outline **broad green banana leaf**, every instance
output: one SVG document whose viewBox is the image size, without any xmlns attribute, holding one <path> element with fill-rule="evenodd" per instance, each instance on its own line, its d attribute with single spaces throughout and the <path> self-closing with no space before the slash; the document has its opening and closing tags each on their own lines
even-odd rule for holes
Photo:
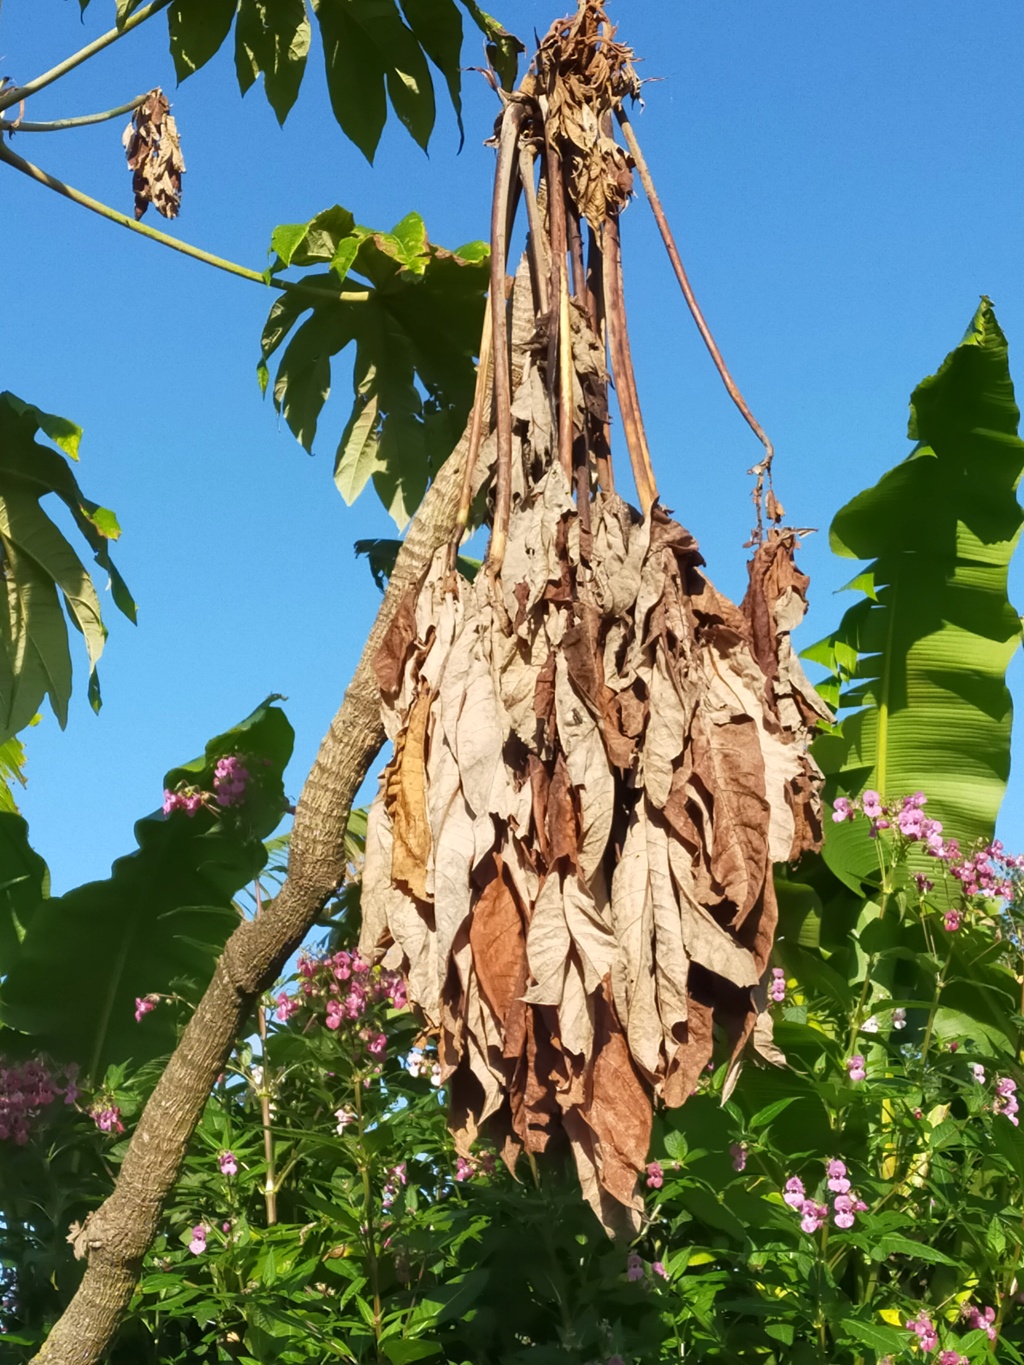
<svg viewBox="0 0 1024 1365">
<path fill-rule="evenodd" d="M 1007 597 L 1008 570 L 1024 518 L 1015 493 L 1024 465 L 1024 443 L 1018 435 L 1019 413 L 1009 372 L 1007 343 L 989 300 L 984 298 L 962 342 L 912 394 L 909 436 L 916 444 L 907 459 L 841 509 L 832 523 L 830 541 L 836 554 L 873 561 L 849 586 L 865 595 L 847 611 L 836 633 L 804 654 L 833 670 L 833 702 L 840 705 L 840 726 L 815 742 L 814 752 L 827 777 L 829 798 L 875 789 L 890 798 L 925 790 L 928 814 L 964 846 L 992 836 L 1009 774 L 1012 707 L 1004 673 L 1021 639 L 1021 621 Z M 824 856 L 832 871 L 855 890 L 878 873 L 876 852 L 861 826 L 829 824 Z"/>
</svg>

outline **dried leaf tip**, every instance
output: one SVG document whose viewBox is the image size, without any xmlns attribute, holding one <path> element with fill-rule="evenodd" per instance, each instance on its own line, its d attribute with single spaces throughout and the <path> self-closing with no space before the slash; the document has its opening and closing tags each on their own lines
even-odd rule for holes
<svg viewBox="0 0 1024 1365">
<path fill-rule="evenodd" d="M 141 220 L 151 202 L 162 216 L 171 220 L 179 214 L 181 195 L 181 178 L 185 170 L 175 118 L 169 114 L 170 104 L 159 87 L 150 92 L 134 113 L 122 136 L 128 164 L 133 173 L 132 187 L 135 195 L 134 217 Z"/>
</svg>

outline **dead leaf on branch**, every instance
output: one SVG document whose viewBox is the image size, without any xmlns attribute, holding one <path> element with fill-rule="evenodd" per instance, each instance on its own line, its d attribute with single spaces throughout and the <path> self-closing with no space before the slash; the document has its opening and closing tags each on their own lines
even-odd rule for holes
<svg viewBox="0 0 1024 1365">
<path fill-rule="evenodd" d="M 455 573 L 454 550 L 440 553 L 420 594 L 408 597 L 377 657 L 384 721 L 396 749 L 368 821 L 362 952 L 404 966 L 411 998 L 438 1031 L 442 1073 L 450 1083 L 452 1132 L 462 1153 L 486 1130 L 511 1168 L 520 1152 L 542 1153 L 561 1134 L 572 1148 L 584 1192 L 609 1230 L 637 1229 L 654 1103 L 685 1103 L 720 1043 L 731 1056 L 733 1085 L 748 1038 L 765 1059 L 778 1061 L 765 1020 L 763 987 L 777 921 L 771 866 L 820 840 L 820 779 L 806 744 L 824 708 L 803 675 L 788 638 L 804 612 L 806 580 L 793 565 L 794 534 L 774 527 L 753 557 L 748 594 L 740 608 L 713 589 L 695 538 L 654 500 L 643 517 L 608 486 L 608 365 L 605 291 L 578 293 L 581 259 L 561 232 L 590 225 L 592 261 L 629 194 L 627 154 L 611 142 L 609 114 L 638 87 L 631 59 L 594 0 L 545 38 L 536 70 L 506 108 L 499 139 L 512 180 L 523 172 L 509 135 L 550 150 L 538 201 L 547 242 L 525 259 L 495 321 L 494 353 L 507 368 L 507 395 L 495 381 L 494 431 L 483 439 L 469 486 L 491 491 L 495 527 L 488 559 L 472 585 Z M 620 347 L 611 357 L 622 406 L 631 384 Z M 629 455 L 639 484 L 645 468 L 634 413 Z M 561 225 L 550 201 L 565 190 Z"/>
<path fill-rule="evenodd" d="M 128 165 L 133 173 L 132 186 L 135 197 L 135 219 L 141 220 L 151 202 L 162 216 L 173 220 L 179 213 L 181 197 L 181 178 L 185 170 L 176 123 L 169 111 L 171 105 L 158 87 L 150 92 L 136 109 L 122 137 Z"/>
</svg>

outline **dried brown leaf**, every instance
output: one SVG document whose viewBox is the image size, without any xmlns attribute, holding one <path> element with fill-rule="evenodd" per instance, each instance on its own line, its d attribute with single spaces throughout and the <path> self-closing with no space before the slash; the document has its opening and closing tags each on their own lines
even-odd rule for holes
<svg viewBox="0 0 1024 1365">
<path fill-rule="evenodd" d="M 141 220 L 151 202 L 162 216 L 172 220 L 179 214 L 181 195 L 181 178 L 185 170 L 175 119 L 169 114 L 170 104 L 158 87 L 149 93 L 142 104 L 136 108 L 122 138 L 128 165 L 133 172 L 132 185 L 135 197 L 134 217 Z"/>
</svg>

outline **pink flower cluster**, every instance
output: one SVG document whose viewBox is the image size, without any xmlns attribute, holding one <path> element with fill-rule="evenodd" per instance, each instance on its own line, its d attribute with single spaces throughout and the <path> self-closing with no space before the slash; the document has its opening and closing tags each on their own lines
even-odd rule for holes
<svg viewBox="0 0 1024 1365">
<path fill-rule="evenodd" d="M 471 1180 L 478 1172 L 491 1177 L 496 1171 L 496 1158 L 493 1151 L 483 1151 L 476 1161 L 466 1159 L 460 1156 L 456 1158 L 455 1181 L 461 1183 Z"/>
<path fill-rule="evenodd" d="M 213 781 L 215 800 L 220 807 L 227 807 L 240 804 L 244 799 L 246 787 L 249 779 L 249 773 L 236 755 L 229 755 L 219 760 L 216 764 Z"/>
<path fill-rule="evenodd" d="M 406 1057 L 405 1066 L 406 1071 L 414 1078 L 429 1075 L 429 1079 L 432 1086 L 439 1088 L 442 1083 L 442 1070 L 439 1060 L 431 1061 L 420 1048 L 412 1048 Z"/>
<path fill-rule="evenodd" d="M 999 1077 L 996 1083 L 996 1095 L 993 1105 L 993 1113 L 1005 1115 L 1014 1126 L 1019 1126 L 1019 1120 L 1017 1116 L 1019 1111 L 1019 1105 L 1016 1093 L 1016 1083 L 1011 1077 Z"/>
<path fill-rule="evenodd" d="M 953 1349 L 941 1351 L 936 1359 L 936 1365 L 969 1365 L 969 1361 L 968 1357 Z"/>
<path fill-rule="evenodd" d="M 205 1226 L 201 1224 L 193 1227 L 192 1232 L 192 1239 L 189 1244 L 189 1251 L 194 1255 L 199 1255 L 205 1252 L 207 1248 L 206 1237 L 207 1239 L 207 1232 Z"/>
<path fill-rule="evenodd" d="M 66 1105 L 74 1104 L 78 1094 L 74 1078 L 78 1071 L 74 1066 L 65 1068 L 65 1084 L 62 1089 L 55 1074 L 41 1057 L 17 1065 L 7 1066 L 0 1065 L 0 1140 L 11 1140 L 17 1145 L 25 1145 L 30 1138 L 32 1125 L 46 1107 L 60 1094 L 64 1093 Z"/>
<path fill-rule="evenodd" d="M 992 1306 L 980 1307 L 966 1303 L 961 1310 L 961 1315 L 968 1329 L 984 1329 L 990 1341 L 994 1342 L 997 1338 L 997 1331 L 995 1325 L 995 1310 Z"/>
<path fill-rule="evenodd" d="M 190 786 L 182 786 L 175 790 L 165 789 L 162 809 L 165 815 L 169 815 L 176 810 L 182 810 L 190 817 L 194 816 L 203 806 L 203 795 L 197 788 Z"/>
<path fill-rule="evenodd" d="M 786 992 L 786 986 L 785 971 L 781 968 L 772 968 L 772 980 L 769 986 L 769 997 L 773 1003 L 780 1003 L 785 1000 Z"/>
<path fill-rule="evenodd" d="M 834 1225 L 841 1229 L 848 1229 L 854 1226 L 856 1213 L 865 1211 L 867 1206 L 852 1189 L 845 1164 L 839 1158 L 828 1161 L 826 1172 L 827 1184 L 832 1196 L 832 1212 Z M 810 1234 L 818 1231 L 829 1215 L 828 1205 L 807 1197 L 803 1183 L 798 1177 L 791 1177 L 786 1183 L 783 1194 L 784 1202 L 801 1215 L 801 1229 Z"/>
<path fill-rule="evenodd" d="M 230 1177 L 237 1175 L 238 1171 L 238 1163 L 235 1155 L 232 1151 L 228 1150 L 220 1153 L 218 1160 L 219 1169 L 221 1174 Z"/>
<path fill-rule="evenodd" d="M 299 960 L 298 969 L 302 984 L 298 993 L 292 996 L 282 991 L 276 998 L 276 1019 L 283 1023 L 304 1006 L 318 1015 L 321 1003 L 323 1007 L 322 1021 L 327 1030 L 336 1031 L 346 1024 L 363 1024 L 358 1033 L 370 1055 L 378 1060 L 384 1060 L 387 1037 L 375 1027 L 365 1022 L 377 1004 L 403 1010 L 407 1005 L 406 983 L 399 973 L 370 965 L 355 951 L 341 950 L 320 960 L 304 954 Z"/>
<path fill-rule="evenodd" d="M 136 1006 L 134 1015 L 136 1022 L 140 1022 L 144 1015 L 155 1010 L 161 998 L 159 994 L 151 993 L 141 998 L 137 997 L 135 1003 Z"/>
<path fill-rule="evenodd" d="M 663 1186 L 664 1180 L 664 1172 L 659 1162 L 655 1161 L 648 1164 L 646 1168 L 646 1184 L 648 1188 L 659 1189 Z"/>
<path fill-rule="evenodd" d="M 943 856 L 944 847 L 941 822 L 924 817 L 923 808 L 927 801 L 926 795 L 919 791 L 896 802 L 884 804 L 879 792 L 869 789 L 863 792 L 860 798 L 848 799 L 839 796 L 833 804 L 833 822 L 840 823 L 853 820 L 860 811 L 869 819 L 872 838 L 894 826 L 907 842 L 925 842 L 929 852 L 938 857 Z"/>
<path fill-rule="evenodd" d="M 923 1351 L 930 1351 L 935 1350 L 938 1344 L 938 1334 L 927 1312 L 921 1311 L 917 1319 L 909 1320 L 906 1324 L 907 1330 L 911 1331 L 918 1338 L 918 1343 Z"/>
<path fill-rule="evenodd" d="M 106 1105 L 98 1104 L 89 1110 L 99 1131 L 121 1134 L 125 1131 L 121 1116 L 121 1111 L 117 1105 Z"/>
</svg>

